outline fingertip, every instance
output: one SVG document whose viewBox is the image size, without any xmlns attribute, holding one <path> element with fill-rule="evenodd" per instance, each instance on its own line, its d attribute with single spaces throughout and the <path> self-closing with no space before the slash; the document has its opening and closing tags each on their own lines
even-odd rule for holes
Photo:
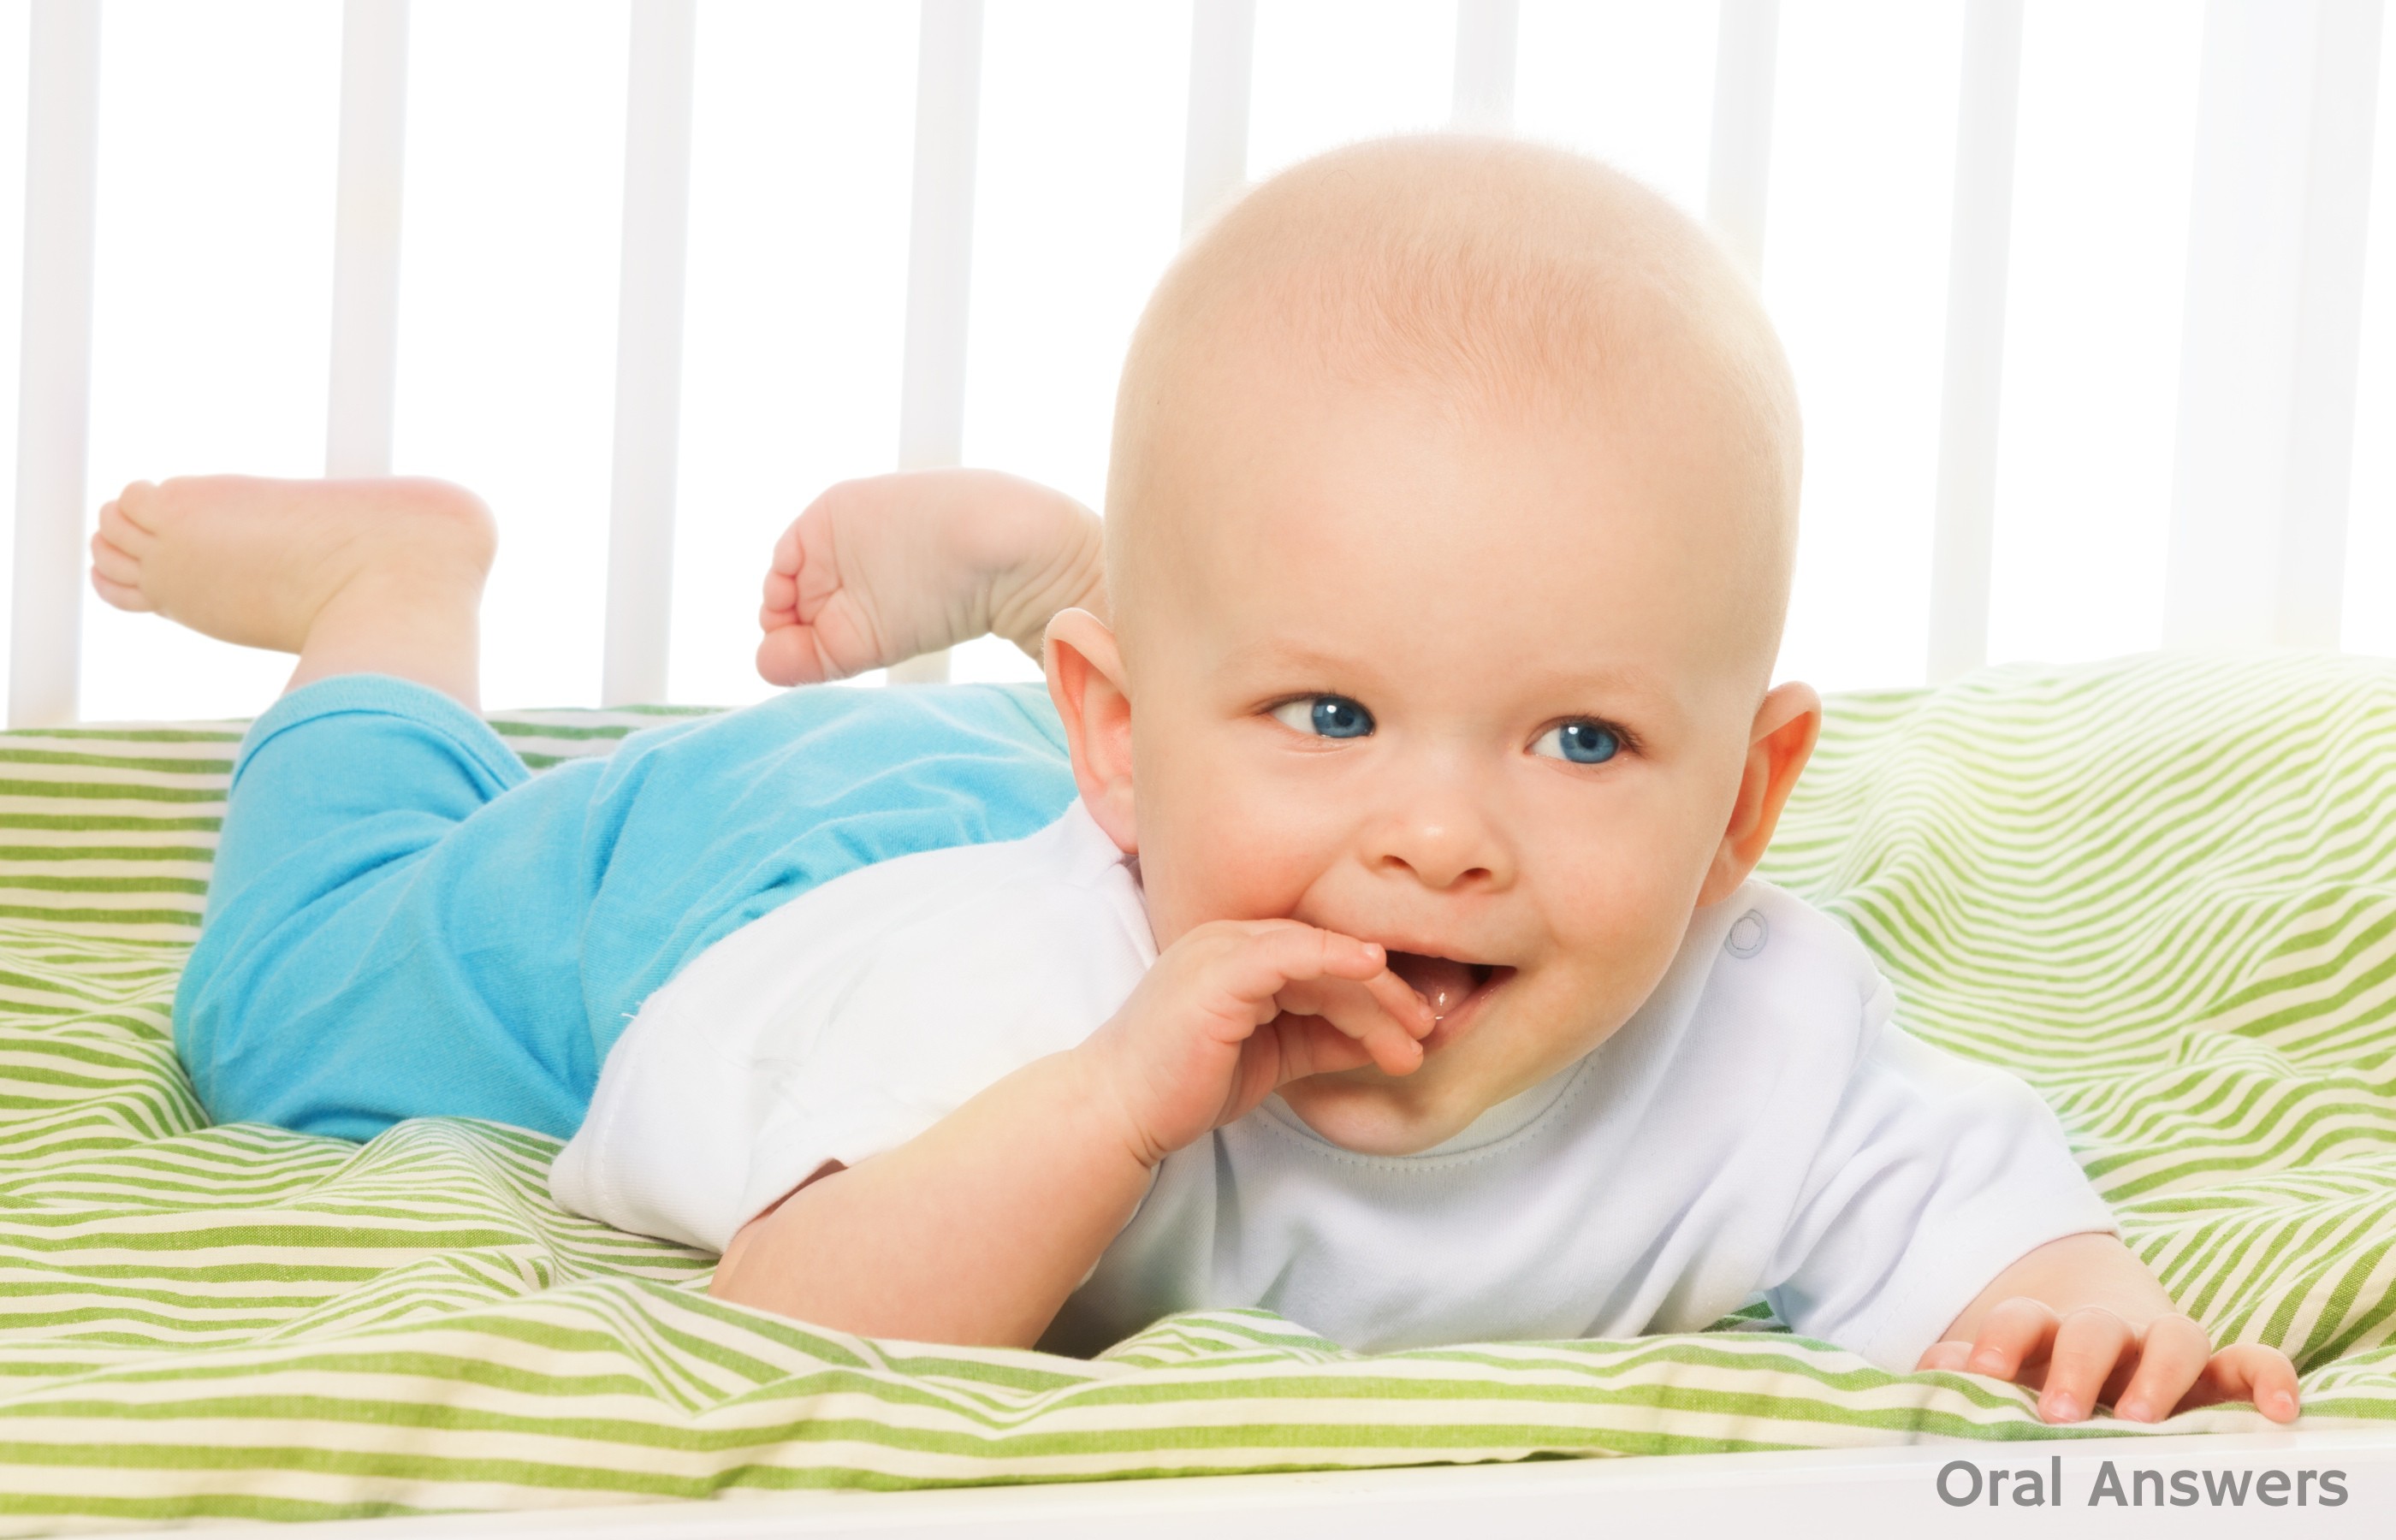
<svg viewBox="0 0 2396 1540">
<path fill-rule="evenodd" d="M 1422 1064 L 1424 1055 L 1419 1043 L 1403 1031 L 1392 1032 L 1386 1028 L 1374 1028 L 1365 1034 L 1362 1042 L 1376 1067 L 1393 1077 L 1410 1074 Z"/>
<path fill-rule="evenodd" d="M 2255 1393 L 2256 1405 L 2271 1420 L 2283 1423 L 2296 1421 L 2300 1413 L 2300 1387 L 2294 1364 L 2283 1355 L 2275 1353 L 2257 1378 Z"/>
</svg>

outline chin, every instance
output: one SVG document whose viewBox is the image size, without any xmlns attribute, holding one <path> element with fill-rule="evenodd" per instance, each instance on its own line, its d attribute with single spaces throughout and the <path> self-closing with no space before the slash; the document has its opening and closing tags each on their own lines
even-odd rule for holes
<svg viewBox="0 0 2396 1540">
<path fill-rule="evenodd" d="M 1429 1149 L 1464 1131 L 1483 1109 L 1471 1106 L 1470 1098 L 1440 1094 L 1439 1087 L 1414 1084 L 1415 1077 L 1395 1080 L 1373 1069 L 1296 1081 L 1280 1088 L 1280 1096 L 1297 1117 L 1322 1138 L 1355 1153 L 1378 1156 L 1404 1156 Z"/>
</svg>

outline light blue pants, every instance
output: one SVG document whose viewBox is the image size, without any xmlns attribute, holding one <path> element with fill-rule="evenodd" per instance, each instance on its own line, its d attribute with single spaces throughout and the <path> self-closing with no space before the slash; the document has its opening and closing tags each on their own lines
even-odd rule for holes
<svg viewBox="0 0 2396 1540">
<path fill-rule="evenodd" d="M 609 759 L 571 762 L 536 778 L 488 725 L 438 692 L 392 678 L 362 674 L 322 681 L 287 695 L 256 721 L 241 747 L 201 933 L 175 1002 L 176 1045 L 211 1117 L 363 1139 L 411 1115 L 473 1115 L 566 1136 L 579 1124 L 606 1054 L 646 998 L 712 941 L 823 881 L 904 853 L 1030 835 L 1059 816 L 1074 794 L 1057 719 L 1035 686 L 798 689 L 746 710 L 634 734 Z"/>
</svg>

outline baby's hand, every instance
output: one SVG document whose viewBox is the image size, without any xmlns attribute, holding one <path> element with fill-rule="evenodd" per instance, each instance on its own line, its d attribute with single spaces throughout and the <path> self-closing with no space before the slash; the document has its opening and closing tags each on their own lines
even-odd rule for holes
<svg viewBox="0 0 2396 1540">
<path fill-rule="evenodd" d="M 2105 1401 L 2125 1420 L 2153 1423 L 2174 1413 L 2230 1401 L 2248 1401 L 2274 1422 L 2293 1422 L 2298 1414 L 2297 1375 L 2289 1359 L 2276 1348 L 2241 1343 L 2214 1352 L 2206 1330 L 2183 1313 L 2162 1314 L 2140 1330 L 2103 1307 L 2083 1308 L 2063 1316 L 2037 1298 L 2017 1295 L 1993 1306 L 1980 1321 L 1976 1340 L 1943 1340 L 1926 1350 L 1917 1368 L 1983 1374 L 2041 1388 L 2038 1412 L 2049 1424 L 2080 1421 Z"/>
<path fill-rule="evenodd" d="M 1101 1083 L 1111 1087 L 1125 1112 L 1135 1154 L 1149 1165 L 1250 1110 L 1280 1085 L 1298 1078 L 1375 1064 L 1392 1076 L 1411 1073 L 1423 1060 L 1419 1041 L 1435 1024 L 1428 1004 L 1387 966 L 1383 948 L 1294 921 L 1212 922 L 1188 933 L 1166 949 L 1118 1013 L 1078 1051 L 1091 1055 Z"/>
<path fill-rule="evenodd" d="M 1017 477 L 983 471 L 946 470 L 886 475 L 837 484 L 819 497 L 779 538 L 764 583 L 758 670 L 770 683 L 788 686 L 847 677 L 997 631 L 1036 657 L 1046 622 L 1060 608 L 1102 606 L 1098 524 L 1096 516 L 1064 495 Z"/>
</svg>

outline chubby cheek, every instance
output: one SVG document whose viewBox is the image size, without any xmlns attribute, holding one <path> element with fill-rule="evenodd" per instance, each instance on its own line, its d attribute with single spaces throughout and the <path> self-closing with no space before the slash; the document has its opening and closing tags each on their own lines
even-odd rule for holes
<svg viewBox="0 0 2396 1540">
<path fill-rule="evenodd" d="M 1696 884 L 1682 872 L 1659 865 L 1645 869 L 1617 869 L 1599 880 L 1573 883 L 1571 893 L 1546 905 L 1553 925 L 1556 953 L 1562 964 L 1556 983 L 1578 997 L 1583 1010 L 1592 1008 L 1610 1032 L 1650 992 L 1682 945 L 1693 909 Z"/>
<path fill-rule="evenodd" d="M 1137 808 L 1141 871 L 1156 941 L 1164 948 L 1195 926 L 1213 920 L 1285 918 L 1300 909 L 1312 885 L 1331 863 L 1337 845 L 1336 826 L 1272 789 L 1248 785 L 1236 763 L 1207 764 L 1191 755 L 1152 777 L 1139 769 Z"/>
<path fill-rule="evenodd" d="M 1682 946 L 1716 843 L 1684 809 L 1652 803 L 1572 842 L 1558 840 L 1540 844 L 1527 871 L 1547 932 L 1552 966 L 1541 969 L 1552 1007 L 1567 1010 L 1601 1036 L 1615 1029 L 1652 991 Z"/>
<path fill-rule="evenodd" d="M 1598 827 L 1577 830 L 1577 840 L 1554 839 L 1534 849 L 1542 904 L 1561 937 L 1583 949 L 1603 949 L 1605 938 L 1651 940 L 1663 929 L 1678 935 L 1695 906 L 1719 840 L 1673 799 L 1657 798 L 1617 809 Z"/>
</svg>

